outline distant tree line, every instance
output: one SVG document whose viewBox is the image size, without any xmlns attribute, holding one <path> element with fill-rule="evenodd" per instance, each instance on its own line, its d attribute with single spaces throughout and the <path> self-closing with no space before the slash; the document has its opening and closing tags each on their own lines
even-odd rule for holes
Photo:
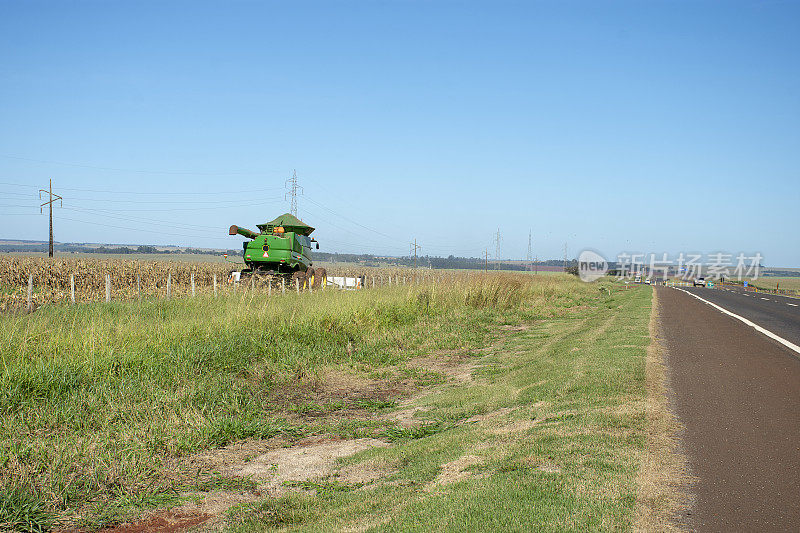
<svg viewBox="0 0 800 533">
<path fill-rule="evenodd" d="M 768 272 L 764 272 L 760 275 L 767 277 L 773 276 L 776 277 L 795 277 L 800 276 L 800 271 L 794 269 L 792 270 L 781 270 L 771 269 Z M 764 268 L 762 265 L 760 268 Z"/>
<path fill-rule="evenodd" d="M 103 245 L 99 246 L 92 246 L 80 244 L 64 244 L 58 243 L 54 245 L 54 251 L 62 253 L 83 253 L 116 254 L 120 255 L 131 254 L 194 254 L 219 256 L 224 253 L 235 255 L 240 254 L 242 250 L 229 250 L 225 251 L 206 249 L 189 248 L 185 249 L 176 248 L 172 249 L 160 249 L 154 246 L 147 245 L 131 246 L 109 247 Z M 0 244 L 0 252 L 48 252 L 49 245 L 45 242 L 35 244 Z"/>
<path fill-rule="evenodd" d="M 190 254 L 218 256 L 225 253 L 234 258 L 241 256 L 242 249 L 219 250 L 192 248 L 169 248 L 165 249 L 149 245 L 127 246 L 93 246 L 77 243 L 55 243 L 55 251 L 59 253 L 89 253 L 122 255 L 131 254 Z M 314 251 L 314 260 L 322 262 L 353 263 L 369 266 L 387 265 L 391 266 L 410 267 L 414 265 L 414 257 L 379 256 L 372 254 L 359 254 L 331 253 Z M 445 269 L 468 269 L 481 270 L 487 267 L 485 258 L 451 256 L 441 257 L 425 255 L 417 257 L 417 266 L 422 268 Z M 48 243 L 31 242 L 30 244 L 0 244 L 0 252 L 38 252 L 47 253 Z M 497 261 L 490 259 L 488 263 L 488 269 L 524 271 L 528 269 L 528 263 L 521 261 Z M 563 269 L 564 265 L 563 259 L 551 259 L 537 262 L 531 268 Z M 567 266 L 577 267 L 577 261 L 567 261 Z"/>
<path fill-rule="evenodd" d="M 323 262 L 359 263 L 365 266 L 373 266 L 384 265 L 410 267 L 414 265 L 414 257 L 398 257 L 378 256 L 371 254 L 342 254 L 336 253 L 314 252 L 314 259 Z M 438 269 L 469 269 L 482 270 L 487 267 L 486 259 L 480 258 L 457 257 L 452 255 L 446 257 L 426 256 L 418 256 L 416 262 L 418 267 Z M 528 264 L 523 261 L 502 261 L 488 260 L 488 269 L 512 270 L 523 271 L 528 269 Z M 554 260 L 538 261 L 530 268 L 545 267 L 563 268 L 564 264 L 563 260 Z M 576 260 L 567 261 L 567 265 L 577 265 Z"/>
</svg>

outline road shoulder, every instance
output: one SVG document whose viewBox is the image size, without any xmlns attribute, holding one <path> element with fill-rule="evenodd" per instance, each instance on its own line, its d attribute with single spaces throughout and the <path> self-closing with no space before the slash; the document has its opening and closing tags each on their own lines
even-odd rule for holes
<svg viewBox="0 0 800 533">
<path fill-rule="evenodd" d="M 683 530 L 680 516 L 689 506 L 691 477 L 688 473 L 688 461 L 683 451 L 680 435 L 683 428 L 673 410 L 670 400 L 666 361 L 666 351 L 660 326 L 658 293 L 654 288 L 652 300 L 649 328 L 651 343 L 647 348 L 646 365 L 646 386 L 647 390 L 646 411 L 647 420 L 646 449 L 643 454 L 637 480 L 637 497 L 634 526 L 634 531 L 659 531 L 666 532 Z"/>
</svg>

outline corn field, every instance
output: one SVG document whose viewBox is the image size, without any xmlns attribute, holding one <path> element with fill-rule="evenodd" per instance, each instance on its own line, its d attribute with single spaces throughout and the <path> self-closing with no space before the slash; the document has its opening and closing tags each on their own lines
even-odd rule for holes
<svg viewBox="0 0 800 533">
<path fill-rule="evenodd" d="M 22 309 L 27 306 L 29 276 L 32 277 L 31 307 L 35 308 L 47 303 L 70 302 L 72 298 L 72 284 L 74 279 L 74 296 L 76 302 L 83 303 L 104 301 L 106 297 L 106 276 L 109 280 L 109 297 L 115 301 L 142 297 L 163 298 L 168 296 L 168 283 L 170 297 L 184 297 L 192 295 L 192 284 L 196 293 L 210 293 L 213 289 L 215 275 L 219 291 L 231 293 L 235 289 L 229 281 L 229 274 L 242 265 L 219 263 L 174 262 L 109 259 L 18 257 L 0 257 L 0 311 Z M 344 276 L 361 278 L 363 288 L 388 285 L 405 285 L 435 279 L 441 281 L 465 275 L 450 272 L 421 269 L 381 268 L 352 265 L 328 270 L 328 276 Z M 268 290 L 264 284 L 252 288 Z M 243 282 L 241 290 L 248 290 L 248 284 Z M 286 290 L 294 290 L 287 285 Z"/>
<path fill-rule="evenodd" d="M 196 287 L 201 289 L 212 286 L 215 273 L 220 284 L 224 284 L 228 274 L 237 265 L 218 263 L 157 262 L 111 259 L 88 259 L 21 257 L 2 257 L 0 261 L 0 310 L 12 309 L 23 304 L 27 297 L 28 278 L 32 276 L 33 291 L 32 298 L 35 307 L 45 303 L 70 301 L 71 295 L 71 280 L 74 276 L 76 302 L 102 301 L 105 297 L 106 275 L 110 278 L 111 291 L 115 299 L 127 299 L 137 297 L 162 297 L 166 295 L 166 285 L 169 278 L 171 294 L 177 297 L 188 294 L 191 290 L 191 281 L 193 276 Z"/>
</svg>

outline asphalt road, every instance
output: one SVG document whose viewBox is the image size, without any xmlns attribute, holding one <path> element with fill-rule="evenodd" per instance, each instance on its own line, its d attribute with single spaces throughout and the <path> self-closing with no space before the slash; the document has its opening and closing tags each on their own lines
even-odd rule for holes
<svg viewBox="0 0 800 533">
<path fill-rule="evenodd" d="M 800 345 L 800 298 L 795 298 L 764 293 L 747 292 L 738 287 L 727 287 L 720 289 L 698 288 L 686 287 L 685 290 L 722 307 L 755 323 L 795 344 Z"/>
<path fill-rule="evenodd" d="M 657 287 L 661 333 L 667 349 L 667 365 L 675 410 L 685 428 L 684 443 L 692 474 L 698 478 L 692 489 L 696 500 L 685 516 L 689 529 L 699 531 L 800 531 L 800 355 L 750 327 L 685 293 L 673 288 Z M 757 298 L 725 290 L 698 288 L 692 292 L 800 345 L 800 314 L 791 299 L 762 295 Z"/>
</svg>

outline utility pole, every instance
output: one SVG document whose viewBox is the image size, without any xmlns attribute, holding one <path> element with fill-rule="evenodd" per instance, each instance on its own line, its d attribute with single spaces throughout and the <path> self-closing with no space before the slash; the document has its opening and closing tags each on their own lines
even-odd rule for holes
<svg viewBox="0 0 800 533">
<path fill-rule="evenodd" d="M 417 250 L 421 248 L 421 246 L 417 245 L 416 238 L 412 244 L 411 242 L 411 247 L 413 251 L 414 259 L 414 267 L 416 270 L 417 266 Z"/>
<path fill-rule="evenodd" d="M 49 195 L 49 200 L 40 206 L 40 214 L 44 205 L 49 205 L 49 256 L 51 259 L 54 255 L 54 245 L 53 222 L 53 203 L 57 200 L 59 201 L 61 206 L 63 206 L 63 199 L 58 195 L 53 194 L 52 189 L 52 179 L 49 180 L 49 190 L 39 189 L 39 197 L 41 200 L 41 194 L 44 193 Z"/>
<path fill-rule="evenodd" d="M 532 233 L 530 229 L 529 231 L 529 235 L 527 253 L 526 259 L 528 264 L 527 266 L 527 270 L 530 271 L 532 270 Z"/>
<path fill-rule="evenodd" d="M 302 192 L 303 188 L 297 184 L 297 179 L 296 170 L 293 170 L 292 177 L 286 180 L 286 184 L 289 186 L 290 190 L 286 192 L 285 199 L 288 195 L 290 198 L 290 211 L 292 215 L 297 216 L 297 202 L 298 190 Z"/>
<path fill-rule="evenodd" d="M 564 271 L 566 271 L 567 257 L 567 244 L 565 241 L 564 246 L 564 250 L 563 267 Z"/>
<path fill-rule="evenodd" d="M 498 228 L 495 238 L 496 252 L 496 259 L 497 263 L 496 265 L 496 269 L 499 269 L 500 262 L 501 248 L 501 240 L 500 229 Z"/>
<path fill-rule="evenodd" d="M 485 256 L 485 267 L 484 271 L 485 273 L 488 272 L 488 254 L 489 256 L 488 250 L 485 250 L 484 254 Z"/>
</svg>

